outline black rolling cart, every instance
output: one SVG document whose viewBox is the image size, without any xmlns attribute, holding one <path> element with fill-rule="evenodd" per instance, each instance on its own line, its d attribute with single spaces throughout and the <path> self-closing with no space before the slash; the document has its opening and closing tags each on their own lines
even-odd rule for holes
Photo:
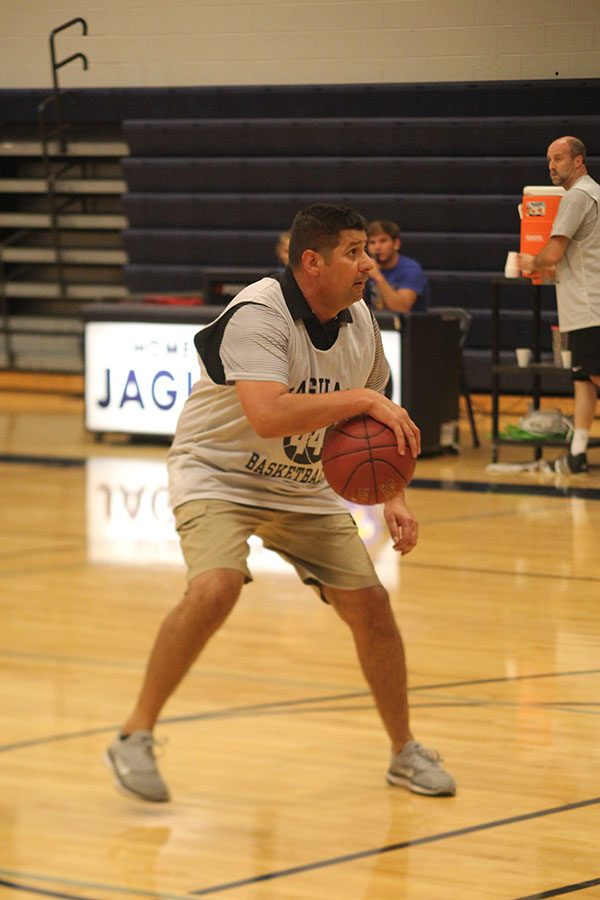
<svg viewBox="0 0 600 900">
<path fill-rule="evenodd" d="M 501 345 L 501 298 L 503 286 L 517 284 L 517 279 L 508 279 L 499 276 L 492 279 L 491 383 L 492 429 L 491 450 L 492 462 L 497 462 L 500 446 L 510 444 L 533 449 L 535 461 L 542 457 L 544 447 L 568 448 L 567 440 L 532 439 L 525 441 L 501 436 L 499 429 L 499 400 L 504 376 L 510 376 L 512 383 L 518 382 L 530 397 L 533 409 L 539 409 L 541 397 L 548 394 L 548 386 L 552 383 L 554 391 L 558 385 L 562 392 L 568 393 L 571 388 L 572 382 L 570 371 L 556 365 L 551 361 L 542 361 L 541 309 L 542 305 L 541 287 L 524 278 L 518 280 L 518 284 L 529 293 L 531 306 L 530 335 L 532 354 L 532 363 L 526 367 L 520 367 L 515 363 L 502 363 L 500 351 Z M 600 438 L 592 438 L 589 443 L 589 447 L 600 446 Z M 524 339 L 523 346 L 529 343 Z"/>
</svg>

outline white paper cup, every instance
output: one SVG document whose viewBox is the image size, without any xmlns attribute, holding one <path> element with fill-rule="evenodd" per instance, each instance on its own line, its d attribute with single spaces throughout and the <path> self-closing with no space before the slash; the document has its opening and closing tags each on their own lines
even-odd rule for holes
<svg viewBox="0 0 600 900">
<path fill-rule="evenodd" d="M 507 255 L 504 272 L 506 278 L 516 278 L 520 277 L 520 272 L 518 258 L 518 253 L 515 251 L 510 251 Z"/>
<path fill-rule="evenodd" d="M 515 352 L 516 352 L 517 363 L 519 367 L 527 367 L 531 362 L 532 356 L 532 352 L 530 348 L 517 348 Z"/>
<path fill-rule="evenodd" d="M 561 353 L 562 366 L 567 369 L 572 369 L 572 352 L 568 350 L 562 350 Z"/>
</svg>

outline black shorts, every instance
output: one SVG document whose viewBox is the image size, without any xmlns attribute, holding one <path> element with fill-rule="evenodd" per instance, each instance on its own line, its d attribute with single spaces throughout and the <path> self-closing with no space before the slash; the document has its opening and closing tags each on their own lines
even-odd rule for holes
<svg viewBox="0 0 600 900">
<path fill-rule="evenodd" d="M 568 347 L 572 354 L 573 380 L 587 380 L 592 376 L 600 376 L 600 325 L 587 328 L 579 329 L 568 332 Z"/>
</svg>

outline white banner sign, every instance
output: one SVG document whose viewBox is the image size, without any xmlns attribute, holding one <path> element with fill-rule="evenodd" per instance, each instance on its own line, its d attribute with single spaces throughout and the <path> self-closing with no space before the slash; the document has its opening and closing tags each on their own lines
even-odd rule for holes
<svg viewBox="0 0 600 900">
<path fill-rule="evenodd" d="M 172 436 L 182 407 L 200 373 L 194 342 L 194 335 L 204 326 L 197 324 L 149 323 L 137 322 L 87 322 L 85 332 L 85 424 L 89 431 Z M 394 401 L 400 403 L 400 333 L 395 331 L 382 331 L 384 350 L 392 371 Z"/>
<path fill-rule="evenodd" d="M 200 373 L 193 337 L 203 327 L 197 324 L 91 322 L 86 324 L 85 339 L 85 394 L 86 428 L 96 432 L 118 432 L 130 434 L 173 435 L 178 418 L 184 403 Z"/>
</svg>

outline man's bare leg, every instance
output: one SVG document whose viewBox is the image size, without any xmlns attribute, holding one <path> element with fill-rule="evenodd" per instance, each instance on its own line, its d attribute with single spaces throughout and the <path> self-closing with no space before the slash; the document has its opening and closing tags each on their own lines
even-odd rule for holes
<svg viewBox="0 0 600 900">
<path fill-rule="evenodd" d="M 392 611 L 387 593 L 381 585 L 358 591 L 342 591 L 325 587 L 325 596 L 352 631 L 360 663 L 392 745 L 392 754 L 386 778 L 390 784 L 405 787 L 414 792 L 432 796 L 450 796 L 456 794 L 456 785 L 453 777 L 441 767 L 439 754 L 422 746 L 413 739 L 409 724 L 406 665 L 403 643 Z"/>
<path fill-rule="evenodd" d="M 361 668 L 372 692 L 378 710 L 395 752 L 399 751 L 412 736 L 409 726 L 406 665 L 403 642 L 392 611 L 387 593 L 382 586 L 375 586 L 356 591 L 345 591 L 329 588 L 324 588 L 327 599 L 350 628 L 352 632 Z"/>
<path fill-rule="evenodd" d="M 136 730 L 152 730 L 163 706 L 182 680 L 210 638 L 223 624 L 236 603 L 244 582 L 244 576 L 241 572 L 230 569 L 217 569 L 199 575 L 191 581 L 182 600 L 166 617 L 159 631 L 150 655 L 142 688 L 134 709 L 124 724 L 122 734 L 128 734 Z"/>
</svg>

